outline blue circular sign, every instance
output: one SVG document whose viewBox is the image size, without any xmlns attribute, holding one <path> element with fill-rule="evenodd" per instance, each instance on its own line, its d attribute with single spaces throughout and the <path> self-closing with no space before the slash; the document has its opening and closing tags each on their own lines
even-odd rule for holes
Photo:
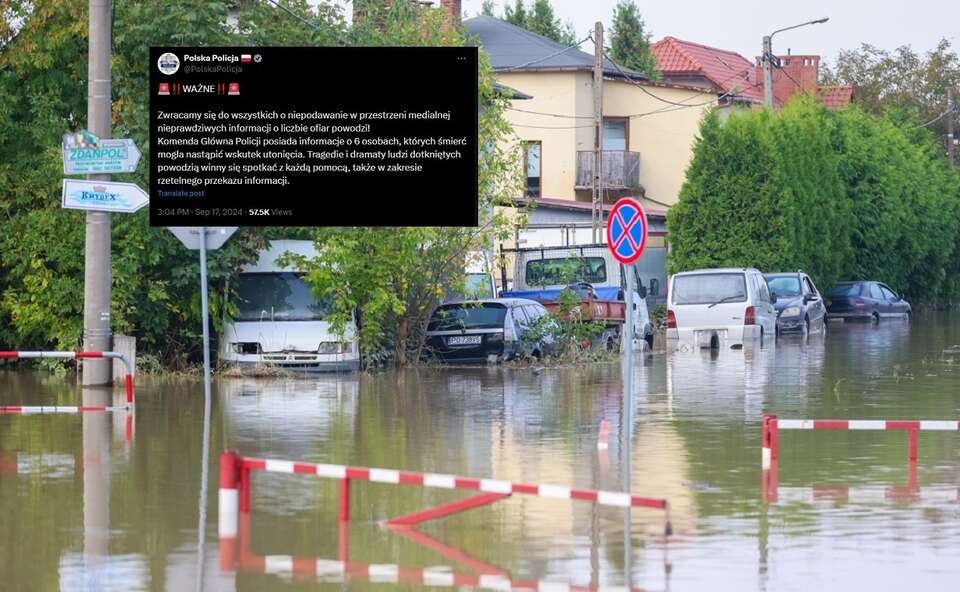
<svg viewBox="0 0 960 592">
<path fill-rule="evenodd" d="M 616 202 L 608 217 L 607 224 L 607 241 L 608 247 L 613 255 L 620 263 L 627 264 L 632 263 L 638 259 L 644 250 L 648 232 L 647 217 L 639 202 L 632 198 L 622 198 Z"/>
</svg>

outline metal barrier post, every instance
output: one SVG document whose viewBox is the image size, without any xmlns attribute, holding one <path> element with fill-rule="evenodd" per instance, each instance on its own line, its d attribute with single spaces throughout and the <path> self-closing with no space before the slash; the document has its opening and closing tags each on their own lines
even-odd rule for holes
<svg viewBox="0 0 960 592">
<path fill-rule="evenodd" d="M 346 476 L 340 480 L 339 518 L 340 522 L 350 522 L 350 479 Z"/>
<path fill-rule="evenodd" d="M 238 513 L 239 505 L 239 457 L 235 451 L 223 451 L 220 457 L 219 520 L 219 545 L 221 570 L 229 572 L 235 569 L 237 560 Z"/>
</svg>

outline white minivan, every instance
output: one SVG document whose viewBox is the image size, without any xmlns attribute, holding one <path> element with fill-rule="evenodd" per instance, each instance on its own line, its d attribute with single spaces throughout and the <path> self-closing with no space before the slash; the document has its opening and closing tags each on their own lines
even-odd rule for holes
<svg viewBox="0 0 960 592">
<path fill-rule="evenodd" d="M 668 291 L 667 338 L 692 343 L 696 346 L 714 349 L 725 346 L 731 346 L 751 341 L 775 338 L 776 314 L 771 295 L 761 271 L 750 268 L 728 268 L 724 269 L 706 269 L 678 273 L 672 276 Z"/>
<path fill-rule="evenodd" d="M 334 333 L 325 318 L 330 304 L 314 297 L 299 270 L 279 265 L 277 260 L 287 252 L 312 257 L 317 255 L 312 241 L 299 240 L 273 240 L 269 249 L 260 252 L 257 262 L 244 267 L 237 279 L 236 317 L 224 323 L 219 339 L 219 357 L 222 364 L 244 366 L 266 365 L 301 372 L 357 370 L 360 359 L 355 327 L 351 324 L 342 337 Z"/>
</svg>

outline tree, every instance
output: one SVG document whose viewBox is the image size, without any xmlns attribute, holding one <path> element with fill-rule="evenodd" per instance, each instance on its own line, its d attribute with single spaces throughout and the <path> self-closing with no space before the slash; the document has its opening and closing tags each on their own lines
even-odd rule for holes
<svg viewBox="0 0 960 592">
<path fill-rule="evenodd" d="M 839 279 L 865 278 L 883 280 L 912 297 L 924 301 L 950 301 L 960 296 L 957 271 L 960 266 L 960 177 L 932 147 L 929 132 L 896 117 L 871 115 L 856 107 L 837 112 L 829 111 L 810 97 L 796 97 L 779 114 L 759 110 L 733 114 L 725 123 L 713 112 L 703 121 L 679 202 L 667 213 L 671 239 L 670 269 L 674 272 L 700 267 L 756 267 L 769 271 L 804 269 L 824 288 Z"/>
<path fill-rule="evenodd" d="M 493 0 L 484 0 L 482 4 L 481 10 L 481 14 L 487 16 L 494 16 L 495 6 Z"/>
<path fill-rule="evenodd" d="M 659 80 L 661 76 L 657 66 L 656 59 L 650 48 L 650 42 L 651 34 L 645 30 L 645 25 L 638 8 L 633 0 L 620 0 L 614 9 L 613 22 L 611 29 L 611 57 L 617 62 L 633 70 L 645 73 L 652 79 Z"/>
<path fill-rule="evenodd" d="M 821 76 L 823 84 L 854 85 L 853 102 L 869 113 L 878 115 L 896 111 L 916 125 L 932 121 L 928 126 L 936 143 L 942 146 L 946 135 L 947 117 L 936 118 L 946 112 L 946 89 L 953 88 L 956 97 L 960 92 L 960 59 L 947 39 L 942 39 L 933 50 L 921 55 L 908 46 L 902 46 L 890 52 L 865 43 L 857 49 L 841 51 L 835 65 L 823 67 Z"/>
<path fill-rule="evenodd" d="M 328 317 L 334 330 L 342 334 L 355 318 L 358 325 L 360 346 L 365 368 L 389 362 L 401 366 L 419 359 L 424 343 L 424 333 L 432 311 L 447 292 L 462 291 L 465 279 L 465 267 L 472 254 L 488 249 L 495 239 L 506 239 L 514 225 L 497 207 L 512 204 L 512 198 L 522 193 L 520 157 L 515 145 L 507 142 L 510 129 L 504 117 L 510 99 L 495 89 L 493 72 L 485 55 L 481 53 L 478 130 L 481 149 L 478 164 L 480 223 L 479 228 L 336 228 L 315 230 L 314 241 L 319 255 L 313 259 L 292 258 L 307 271 L 306 279 L 318 297 L 331 298 L 333 311 Z M 363 25 L 351 31 L 351 38 L 355 43 L 375 45 L 462 45 L 464 41 L 459 31 L 448 26 L 442 11 L 423 11 L 404 1 L 397 0 L 380 15 L 385 28 Z"/>
<path fill-rule="evenodd" d="M 513 8 L 506 6 L 504 13 L 503 20 L 563 44 L 573 46 L 577 41 L 575 32 L 571 23 L 563 23 L 555 15 L 554 10 L 549 0 L 535 0 L 529 10 L 524 5 L 522 0 L 516 0 Z"/>
</svg>

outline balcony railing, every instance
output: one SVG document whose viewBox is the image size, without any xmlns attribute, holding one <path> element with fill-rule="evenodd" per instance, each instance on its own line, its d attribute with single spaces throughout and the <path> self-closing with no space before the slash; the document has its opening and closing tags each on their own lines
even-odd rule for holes
<svg viewBox="0 0 960 592">
<path fill-rule="evenodd" d="M 602 151 L 601 183 L 603 188 L 614 189 L 636 189 L 640 187 L 639 176 L 640 152 L 618 151 Z M 594 164 L 594 151 L 577 151 L 577 162 L 576 189 L 589 189 L 593 188 Z"/>
</svg>

